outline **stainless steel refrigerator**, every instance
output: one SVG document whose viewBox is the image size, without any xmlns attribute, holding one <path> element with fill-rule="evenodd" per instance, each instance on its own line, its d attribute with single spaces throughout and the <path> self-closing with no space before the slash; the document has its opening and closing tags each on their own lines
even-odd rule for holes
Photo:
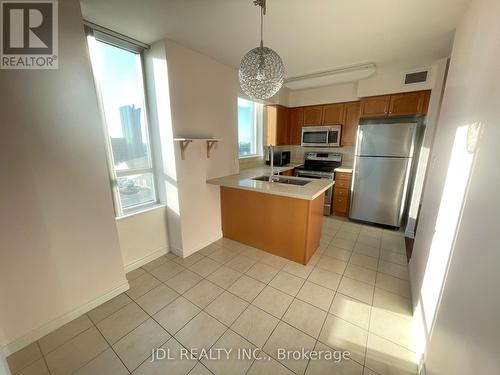
<svg viewBox="0 0 500 375">
<path fill-rule="evenodd" d="M 363 122 L 358 126 L 349 217 L 353 219 L 395 227 L 400 227 L 405 205 L 417 139 L 417 134 L 419 123 L 398 120 L 372 120 Z"/>
</svg>

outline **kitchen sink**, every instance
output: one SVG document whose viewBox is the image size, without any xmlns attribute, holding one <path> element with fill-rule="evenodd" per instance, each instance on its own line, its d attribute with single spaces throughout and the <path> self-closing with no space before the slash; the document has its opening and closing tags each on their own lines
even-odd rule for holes
<svg viewBox="0 0 500 375">
<path fill-rule="evenodd" d="M 312 181 L 298 180 L 300 179 L 294 179 L 278 176 L 274 176 L 272 182 L 277 183 L 287 184 L 291 185 L 302 186 L 306 185 Z M 261 177 L 257 177 L 253 178 L 253 180 L 262 181 L 269 181 L 269 176 L 259 176 Z"/>
</svg>

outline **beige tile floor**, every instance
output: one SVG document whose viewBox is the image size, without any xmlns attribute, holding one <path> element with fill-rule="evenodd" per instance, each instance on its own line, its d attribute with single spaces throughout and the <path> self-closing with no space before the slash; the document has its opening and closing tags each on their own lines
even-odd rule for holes
<svg viewBox="0 0 500 375">
<path fill-rule="evenodd" d="M 352 223 L 336 218 L 326 218 L 320 247 L 306 267 L 233 241 L 222 239 L 185 259 L 168 254 L 128 274 L 131 289 L 9 357 L 8 362 L 13 373 L 22 375 L 69 374 L 89 375 L 124 374 L 298 374 L 395 375 L 416 373 L 415 357 L 412 349 L 411 306 L 403 237 L 399 233 Z M 269 361 L 237 360 L 233 356 L 227 360 L 167 360 L 150 362 L 151 348 L 169 348 L 173 356 L 183 348 L 262 348 Z M 317 360 L 278 360 L 277 351 L 279 347 L 324 350 L 349 350 L 352 359 L 339 363 Z"/>
</svg>

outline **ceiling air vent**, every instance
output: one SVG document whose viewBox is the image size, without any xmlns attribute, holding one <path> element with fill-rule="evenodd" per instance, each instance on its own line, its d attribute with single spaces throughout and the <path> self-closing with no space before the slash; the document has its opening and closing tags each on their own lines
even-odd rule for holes
<svg viewBox="0 0 500 375">
<path fill-rule="evenodd" d="M 425 83 L 428 81 L 429 77 L 429 71 L 427 70 L 420 70 L 422 71 L 418 71 L 407 73 L 405 74 L 404 79 L 404 84 L 407 85 L 412 84 Z"/>
</svg>

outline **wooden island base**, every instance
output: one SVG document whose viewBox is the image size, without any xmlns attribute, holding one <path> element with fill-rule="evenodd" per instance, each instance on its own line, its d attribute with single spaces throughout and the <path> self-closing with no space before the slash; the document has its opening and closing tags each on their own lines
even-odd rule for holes
<svg viewBox="0 0 500 375">
<path fill-rule="evenodd" d="M 319 246 L 323 220 L 324 193 L 313 200 L 300 199 L 233 188 L 221 187 L 222 228 L 224 237 L 228 238 L 305 265 Z"/>
</svg>

